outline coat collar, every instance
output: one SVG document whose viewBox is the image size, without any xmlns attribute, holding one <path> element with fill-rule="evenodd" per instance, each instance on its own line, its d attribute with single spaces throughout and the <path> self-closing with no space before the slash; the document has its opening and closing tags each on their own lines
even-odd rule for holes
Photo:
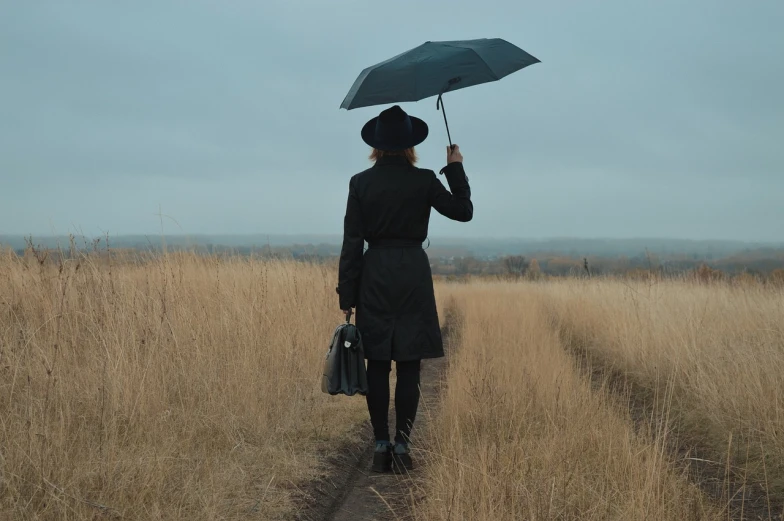
<svg viewBox="0 0 784 521">
<path fill-rule="evenodd" d="M 377 166 L 396 165 L 410 165 L 404 156 L 386 155 L 377 160 L 376 164 Z"/>
</svg>

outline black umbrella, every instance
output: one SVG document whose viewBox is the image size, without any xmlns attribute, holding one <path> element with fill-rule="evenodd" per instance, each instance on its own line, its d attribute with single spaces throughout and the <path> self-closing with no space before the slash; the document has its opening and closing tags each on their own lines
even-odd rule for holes
<svg viewBox="0 0 784 521">
<path fill-rule="evenodd" d="M 474 40 L 428 42 L 385 61 L 364 69 L 355 81 L 340 107 L 349 110 L 360 107 L 420 100 L 437 95 L 437 110 L 442 110 L 450 145 L 452 145 L 442 97 L 447 92 L 479 84 L 498 80 L 516 71 L 541 61 L 519 48 L 503 39 L 478 39 Z"/>
</svg>

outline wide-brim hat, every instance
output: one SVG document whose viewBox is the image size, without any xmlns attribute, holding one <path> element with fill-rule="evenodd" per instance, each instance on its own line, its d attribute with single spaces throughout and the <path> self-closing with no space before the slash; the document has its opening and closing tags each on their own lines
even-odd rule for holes
<svg viewBox="0 0 784 521">
<path fill-rule="evenodd" d="M 367 122 L 362 129 L 361 135 L 364 142 L 375 149 L 385 151 L 399 151 L 411 148 L 421 143 L 427 138 L 429 130 L 427 125 L 423 120 L 408 115 L 400 106 L 396 105 L 383 111 L 376 117 Z"/>
</svg>

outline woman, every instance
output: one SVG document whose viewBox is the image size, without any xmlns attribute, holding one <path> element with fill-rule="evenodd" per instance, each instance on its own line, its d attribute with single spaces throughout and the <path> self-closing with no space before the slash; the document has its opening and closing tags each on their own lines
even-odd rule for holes
<svg viewBox="0 0 784 521">
<path fill-rule="evenodd" d="M 453 220 L 464 222 L 472 220 L 473 210 L 468 181 L 462 166 L 462 156 L 458 147 L 447 147 L 447 165 L 440 171 L 446 177 L 451 193 L 440 182 L 433 171 L 414 167 L 417 159 L 414 147 L 426 139 L 429 129 L 424 121 L 408 115 L 397 105 L 366 123 L 361 132 L 363 140 L 373 148 L 370 158 L 375 162 L 373 167 L 351 177 L 344 223 L 344 236 L 340 258 L 338 291 L 341 310 L 348 316 L 356 307 L 356 324 L 362 336 L 367 361 L 368 385 L 367 403 L 376 443 L 372 470 L 378 472 L 410 470 L 413 466 L 408 447 L 409 437 L 419 403 L 420 363 L 421 359 L 442 357 L 444 353 L 429 261 L 422 245 L 427 237 L 431 208 Z M 387 421 L 390 397 L 389 380 L 392 359 L 396 362 L 397 380 L 395 392 L 396 428 L 393 447 Z M 368 251 L 363 255 L 364 242 L 368 243 Z"/>
</svg>

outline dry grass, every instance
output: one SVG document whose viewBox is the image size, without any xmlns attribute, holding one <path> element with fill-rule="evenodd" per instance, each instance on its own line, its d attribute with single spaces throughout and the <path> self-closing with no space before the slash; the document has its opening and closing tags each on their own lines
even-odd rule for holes
<svg viewBox="0 0 784 521">
<path fill-rule="evenodd" d="M 628 376 L 655 406 L 655 411 L 679 436 L 678 445 L 688 448 L 726 474 L 723 494 L 726 500 L 743 501 L 746 494 L 762 495 L 773 508 L 772 516 L 784 514 L 784 290 L 757 285 L 695 284 L 681 281 L 627 284 L 605 281 L 567 281 L 550 284 L 541 291 L 538 298 L 544 299 L 574 348 L 583 350 L 600 364 Z"/>
<path fill-rule="evenodd" d="M 474 283 L 466 286 L 441 288 L 444 298 L 451 298 L 464 315 L 460 347 L 452 360 L 441 410 L 432 426 L 429 465 L 423 483 L 427 499 L 417 507 L 418 519 L 527 520 L 571 519 L 666 520 L 722 519 L 722 515 L 667 457 L 662 439 L 636 433 L 627 409 L 612 405 L 603 392 L 595 392 L 564 349 L 548 315 L 540 292 L 531 284 Z"/>
<path fill-rule="evenodd" d="M 340 320 L 334 288 L 335 268 L 285 262 L 267 262 L 174 255 L 135 264 L 111 265 L 106 260 L 76 259 L 43 266 L 8 255 L 0 260 L 0 519 L 243 519 L 273 519 L 297 509 L 298 487 L 320 472 L 317 455 L 344 437 L 366 414 L 363 400 L 321 395 L 319 387 L 322 362 L 331 332 Z"/>
<path fill-rule="evenodd" d="M 8 255 L 0 258 L 0 519 L 277 519 L 290 517 L 301 508 L 302 486 L 322 474 L 324 454 L 355 436 L 353 426 L 367 417 L 363 399 L 321 395 L 318 381 L 329 335 L 340 319 L 336 312 L 335 267 L 276 261 L 177 255 L 118 263 L 103 255 L 42 264 Z M 775 505 L 784 490 L 784 296 L 772 288 L 668 282 L 568 281 L 549 282 L 437 284 L 440 306 L 458 312 L 459 349 L 449 359 L 448 385 L 431 422 L 422 502 L 414 507 L 417 519 L 528 520 L 568 519 L 667 520 L 727 519 L 726 501 L 712 501 L 691 480 L 670 446 L 700 447 L 700 456 L 725 464 L 728 482 L 738 477 L 761 486 Z M 576 362 L 584 352 L 609 375 L 630 377 L 644 397 L 660 397 L 652 423 L 640 422 L 609 388 L 609 380 L 598 386 Z"/>
</svg>

